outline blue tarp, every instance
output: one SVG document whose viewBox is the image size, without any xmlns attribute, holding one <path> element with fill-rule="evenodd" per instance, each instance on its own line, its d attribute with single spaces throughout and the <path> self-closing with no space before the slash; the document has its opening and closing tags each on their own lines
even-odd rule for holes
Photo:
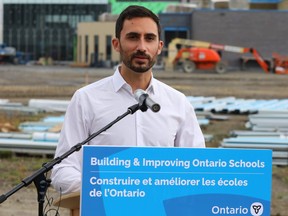
<svg viewBox="0 0 288 216">
<path fill-rule="evenodd" d="M 283 0 L 251 0 L 248 2 L 253 3 L 269 3 L 267 4 L 272 3 L 270 4 L 274 3 L 272 4 L 279 3 Z"/>
</svg>

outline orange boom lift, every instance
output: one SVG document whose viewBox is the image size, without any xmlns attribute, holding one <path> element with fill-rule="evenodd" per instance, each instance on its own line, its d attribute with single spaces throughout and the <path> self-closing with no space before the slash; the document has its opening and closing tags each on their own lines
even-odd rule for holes
<svg viewBox="0 0 288 216">
<path fill-rule="evenodd" d="M 218 73 L 224 73 L 227 69 L 227 65 L 222 61 L 220 52 L 224 51 L 244 54 L 247 53 L 251 53 L 257 62 L 263 70 L 267 73 L 271 72 L 279 74 L 288 74 L 288 58 L 283 57 L 276 53 L 273 53 L 273 58 L 270 65 L 265 61 L 257 50 L 253 48 L 246 48 L 226 45 L 214 44 L 208 42 L 185 39 L 180 38 L 176 38 L 171 41 L 168 47 L 168 58 L 166 63 L 167 67 L 173 68 L 180 65 L 185 73 L 190 73 L 197 69 L 203 69 L 201 70 L 214 69 Z"/>
</svg>

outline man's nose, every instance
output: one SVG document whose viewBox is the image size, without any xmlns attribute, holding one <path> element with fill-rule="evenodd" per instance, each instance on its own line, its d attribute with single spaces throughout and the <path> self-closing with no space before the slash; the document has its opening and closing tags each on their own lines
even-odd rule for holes
<svg viewBox="0 0 288 216">
<path fill-rule="evenodd" d="M 137 50 L 140 51 L 145 52 L 146 50 L 146 43 L 144 39 L 140 39 L 137 45 Z"/>
</svg>

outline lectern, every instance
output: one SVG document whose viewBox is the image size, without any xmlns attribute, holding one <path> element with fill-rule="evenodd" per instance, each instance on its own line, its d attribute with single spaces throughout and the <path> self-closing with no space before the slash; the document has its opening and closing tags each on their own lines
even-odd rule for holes
<svg viewBox="0 0 288 216">
<path fill-rule="evenodd" d="M 79 216 L 80 204 L 80 192 L 75 192 L 65 195 L 61 196 L 61 198 L 58 198 L 53 204 L 54 206 L 58 206 L 64 208 L 70 209 L 70 216 Z"/>
</svg>

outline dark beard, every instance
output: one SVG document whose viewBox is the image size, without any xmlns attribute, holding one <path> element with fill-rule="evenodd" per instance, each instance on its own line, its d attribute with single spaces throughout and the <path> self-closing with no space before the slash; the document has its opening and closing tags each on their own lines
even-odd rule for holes
<svg viewBox="0 0 288 216">
<path fill-rule="evenodd" d="M 146 72 L 152 68 L 155 63 L 155 60 L 151 60 L 151 57 L 147 55 L 144 52 L 138 51 L 134 54 L 133 54 L 129 60 L 123 60 L 123 62 L 126 66 L 127 67 L 133 71 L 137 72 L 138 73 L 142 73 Z M 132 62 L 135 57 L 138 57 L 136 56 L 144 57 L 148 59 L 148 65 L 138 66 L 133 65 Z"/>
</svg>

